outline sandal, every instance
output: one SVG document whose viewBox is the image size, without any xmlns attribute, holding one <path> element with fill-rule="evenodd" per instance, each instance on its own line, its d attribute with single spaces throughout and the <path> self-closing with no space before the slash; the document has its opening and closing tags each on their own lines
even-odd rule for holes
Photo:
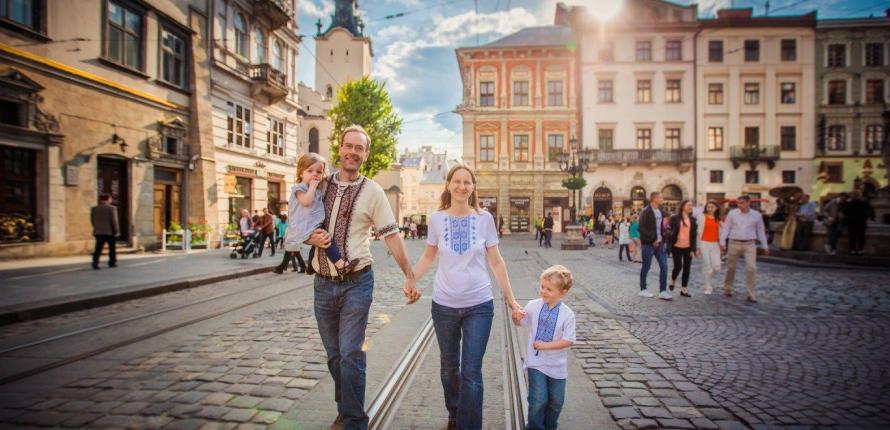
<svg viewBox="0 0 890 430">
<path fill-rule="evenodd" d="M 680 295 L 682 296 L 691 298 L 692 297 L 690 293 L 684 289 L 685 290 L 681 290 Z"/>
</svg>

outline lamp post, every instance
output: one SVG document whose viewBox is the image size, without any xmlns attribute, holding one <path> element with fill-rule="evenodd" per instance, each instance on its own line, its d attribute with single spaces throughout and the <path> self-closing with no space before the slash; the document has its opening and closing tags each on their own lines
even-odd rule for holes
<svg viewBox="0 0 890 430">
<path fill-rule="evenodd" d="M 559 164 L 560 170 L 569 174 L 573 180 L 566 187 L 572 191 L 572 201 L 571 216 L 573 224 L 577 224 L 578 203 L 582 200 L 580 195 L 582 187 L 575 178 L 582 177 L 584 172 L 586 171 L 592 158 L 592 151 L 588 149 L 578 149 L 577 140 L 573 134 L 570 143 L 571 150 L 561 152 L 557 154 L 556 159 Z"/>
</svg>

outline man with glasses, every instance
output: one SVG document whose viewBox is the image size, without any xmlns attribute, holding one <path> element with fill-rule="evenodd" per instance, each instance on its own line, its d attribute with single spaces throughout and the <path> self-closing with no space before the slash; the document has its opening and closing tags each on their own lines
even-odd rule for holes
<svg viewBox="0 0 890 430">
<path fill-rule="evenodd" d="M 316 252 L 310 263 L 316 274 L 314 285 L 314 310 L 321 338 L 326 351 L 328 367 L 334 381 L 338 415 L 331 428 L 367 429 L 368 417 L 364 409 L 366 378 L 366 354 L 362 349 L 374 287 L 373 262 L 370 250 L 370 232 L 372 225 L 378 235 L 384 239 L 389 250 L 406 276 L 404 292 L 410 304 L 419 299 L 411 266 L 407 257 L 404 243 L 398 233 L 399 229 L 382 187 L 360 174 L 360 167 L 369 158 L 371 139 L 361 126 L 353 125 L 346 128 L 341 135 L 339 171 L 328 178 L 328 184 L 323 196 L 325 212 L 324 229 L 317 229 L 306 243 L 310 245 L 326 249 L 333 240 L 346 260 L 359 259 L 358 263 L 351 273 L 340 276 L 324 252 Z"/>
</svg>

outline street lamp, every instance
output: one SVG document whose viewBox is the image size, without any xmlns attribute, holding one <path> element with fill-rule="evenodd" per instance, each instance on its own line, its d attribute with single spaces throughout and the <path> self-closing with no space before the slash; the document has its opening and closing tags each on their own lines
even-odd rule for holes
<svg viewBox="0 0 890 430">
<path fill-rule="evenodd" d="M 570 143 L 570 150 L 558 153 L 556 157 L 560 170 L 569 174 L 571 178 L 564 182 L 564 186 L 572 191 L 572 199 L 571 216 L 573 224 L 577 224 L 577 219 L 578 205 L 581 201 L 581 191 L 584 186 L 583 174 L 587 169 L 592 158 L 592 151 L 588 149 L 578 149 L 577 140 L 573 134 Z"/>
</svg>

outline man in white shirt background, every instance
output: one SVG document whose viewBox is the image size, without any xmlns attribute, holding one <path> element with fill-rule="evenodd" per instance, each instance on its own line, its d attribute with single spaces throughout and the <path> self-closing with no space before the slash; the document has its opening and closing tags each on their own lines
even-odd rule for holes
<svg viewBox="0 0 890 430">
<path fill-rule="evenodd" d="M 769 250 L 762 215 L 750 207 L 751 202 L 749 196 L 743 195 L 738 198 L 738 208 L 730 211 L 720 232 L 720 243 L 724 244 L 729 239 L 727 246 L 721 245 L 721 250 L 727 252 L 728 256 L 727 270 L 724 282 L 724 295 L 732 297 L 736 265 L 740 256 L 744 255 L 746 266 L 746 286 L 748 302 L 756 303 L 755 288 L 757 248 L 757 242 L 765 255 L 769 255 Z"/>
</svg>

